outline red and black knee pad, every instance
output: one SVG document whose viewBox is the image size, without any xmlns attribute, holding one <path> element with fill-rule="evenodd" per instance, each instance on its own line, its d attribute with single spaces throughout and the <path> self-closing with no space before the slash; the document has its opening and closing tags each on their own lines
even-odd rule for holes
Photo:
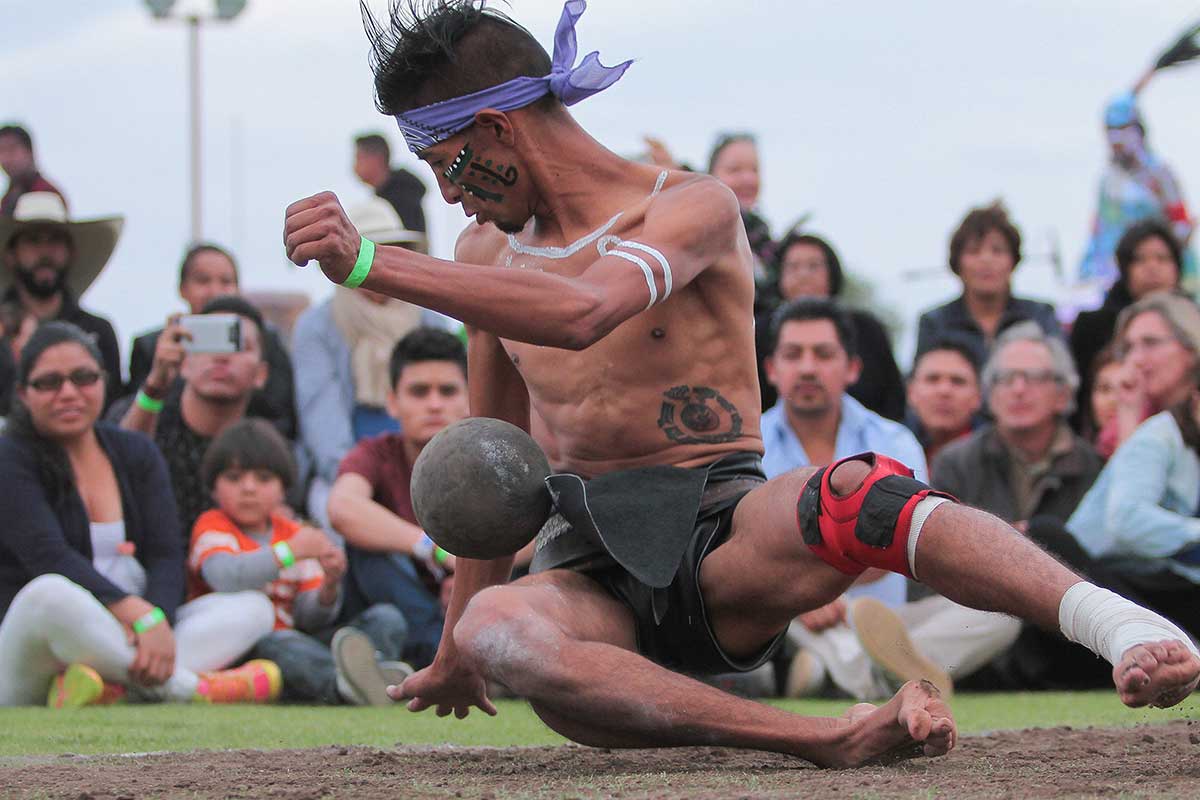
<svg viewBox="0 0 1200 800">
<path fill-rule="evenodd" d="M 913 577 L 909 562 L 907 548 L 914 508 L 926 497 L 933 496 L 956 501 L 952 495 L 936 491 L 914 478 L 912 470 L 896 460 L 874 453 L 862 453 L 841 460 L 820 470 L 806 483 L 797 502 L 797 520 L 804 541 L 817 556 L 846 575 L 858 575 L 871 566 Z M 837 466 L 850 461 L 862 461 L 872 466 L 871 470 L 856 490 L 845 496 L 837 496 L 830 485 L 830 477 Z"/>
</svg>

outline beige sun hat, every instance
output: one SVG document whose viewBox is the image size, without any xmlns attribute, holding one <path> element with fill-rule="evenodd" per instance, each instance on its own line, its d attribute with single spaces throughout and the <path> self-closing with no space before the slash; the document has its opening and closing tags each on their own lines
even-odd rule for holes
<svg viewBox="0 0 1200 800">
<path fill-rule="evenodd" d="M 405 245 L 416 250 L 425 251 L 426 236 L 422 233 L 406 229 L 400 217 L 389 202 L 381 198 L 375 197 L 349 210 L 347 216 L 362 236 L 378 244 L 391 245 Z"/>
<path fill-rule="evenodd" d="M 67 269 L 66 286 L 76 300 L 89 288 L 106 265 L 114 250 L 122 230 L 124 217 L 118 216 L 86 220 L 70 220 L 63 199 L 55 192 L 27 192 L 19 197 L 12 218 L 0 218 L 0 253 L 6 252 L 13 237 L 24 230 L 51 225 L 65 228 L 73 241 L 73 257 Z M 10 289 L 14 277 L 12 269 L 0 269 L 0 297 Z"/>
</svg>

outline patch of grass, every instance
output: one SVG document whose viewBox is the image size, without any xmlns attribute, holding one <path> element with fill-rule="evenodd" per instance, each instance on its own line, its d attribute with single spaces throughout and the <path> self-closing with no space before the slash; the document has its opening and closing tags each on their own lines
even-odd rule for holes
<svg viewBox="0 0 1200 800">
<path fill-rule="evenodd" d="M 231 706 L 131 705 L 56 711 L 40 708 L 0 708 L 0 757 L 41 755 L 184 751 L 199 749 L 269 749 L 360 745 L 386 747 L 399 745 L 511 746 L 564 744 L 564 740 L 545 727 L 523 701 L 499 701 L 496 719 L 476 712 L 466 720 L 440 719 L 431 713 L 411 714 L 400 708 L 340 708 L 293 706 Z M 1200 717 L 1200 706 L 1192 699 L 1170 710 L 1130 710 L 1121 705 L 1113 692 L 1058 693 L 966 694 L 955 697 L 952 706 L 961 732 L 969 734 L 1003 729 L 1062 726 L 1121 726 Z M 848 700 L 779 701 L 774 704 L 793 712 L 817 716 L 837 716 L 849 706 Z"/>
</svg>

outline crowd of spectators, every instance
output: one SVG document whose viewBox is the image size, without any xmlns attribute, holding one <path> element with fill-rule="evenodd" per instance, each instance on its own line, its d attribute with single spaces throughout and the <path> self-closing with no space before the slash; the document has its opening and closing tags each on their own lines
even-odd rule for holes
<svg viewBox="0 0 1200 800">
<path fill-rule="evenodd" d="M 74 220 L 62 193 L 41 176 L 25 129 L 0 127 L 0 164 L 10 179 L 0 209 L 0 413 L 8 422 L 0 441 L 0 513 L 8 522 L 0 535 L 0 705 L 141 700 L 385 704 L 385 687 L 432 661 L 441 636 L 456 561 L 426 537 L 415 517 L 409 487 L 414 461 L 434 434 L 469 414 L 467 356 L 460 325 L 432 311 L 365 290 L 341 289 L 301 314 L 292 332 L 275 326 L 241 294 L 236 255 L 214 242 L 191 245 L 180 262 L 177 291 L 186 309 L 133 340 L 125 379 L 113 326 L 78 303 L 114 251 L 122 219 Z M 1013 275 L 1022 258 L 1021 232 L 1000 203 L 969 209 L 948 241 L 946 267 L 963 285 L 958 298 L 920 314 L 915 358 L 902 371 L 881 314 L 847 301 L 850 274 L 833 243 L 800 225 L 775 238 L 758 203 L 762 179 L 753 135 L 720 136 L 706 167 L 737 196 L 755 264 L 756 348 L 762 394 L 763 467 L 767 477 L 869 451 L 907 464 L 918 479 L 1000 517 L 1097 583 L 1155 609 L 1199 636 L 1200 528 L 1200 308 L 1180 290 L 1184 251 L 1172 225 L 1151 217 L 1129 225 L 1112 253 L 1120 273 L 1100 305 L 1063 328 L 1051 304 L 1013 294 Z M 958 606 L 901 576 L 869 569 L 843 597 L 794 620 L 781 655 L 753 680 L 717 680 L 737 692 L 881 698 L 910 677 L 927 677 L 944 687 L 1040 688 L 1094 685 L 1108 669 L 1086 650 L 1010 618 Z M 375 194 L 349 212 L 360 233 L 376 242 L 427 251 L 421 180 L 391 166 L 387 139 L 372 133 L 355 139 L 353 171 Z M 654 161 L 678 168 L 663 144 L 651 140 Z"/>
</svg>

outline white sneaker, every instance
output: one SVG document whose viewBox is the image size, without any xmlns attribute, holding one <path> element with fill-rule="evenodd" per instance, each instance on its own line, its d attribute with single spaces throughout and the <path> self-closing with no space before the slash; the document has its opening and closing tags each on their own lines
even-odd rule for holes
<svg viewBox="0 0 1200 800">
<path fill-rule="evenodd" d="M 355 705 L 387 706 L 393 703 L 386 691 L 388 685 L 399 683 L 395 676 L 407 668 L 400 680 L 412 673 L 412 668 L 402 662 L 378 662 L 373 644 L 365 634 L 354 628 L 346 627 L 338 630 L 332 639 L 331 648 L 337 673 L 337 690 L 346 702 Z"/>
<path fill-rule="evenodd" d="M 865 652 L 878 667 L 891 679 L 901 684 L 911 680 L 927 680 L 938 688 L 944 698 L 949 699 L 953 691 L 952 681 L 947 672 L 922 653 L 912 641 L 902 620 L 895 612 L 875 598 L 863 597 L 854 601 L 850 609 L 849 618 L 850 624 Z"/>
</svg>

